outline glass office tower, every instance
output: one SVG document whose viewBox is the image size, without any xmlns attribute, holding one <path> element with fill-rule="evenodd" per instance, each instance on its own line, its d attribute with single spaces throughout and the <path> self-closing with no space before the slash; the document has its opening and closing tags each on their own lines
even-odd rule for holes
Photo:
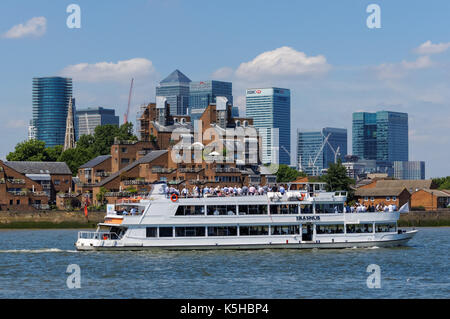
<svg viewBox="0 0 450 319">
<path fill-rule="evenodd" d="M 66 125 L 67 113 L 69 103 L 69 99 L 72 95 L 72 79 L 60 77 L 39 77 L 33 79 L 32 99 L 33 103 L 33 117 L 32 124 L 35 128 L 35 138 L 45 142 L 47 147 L 58 145 L 64 145 Z M 75 110 L 75 103 L 73 98 L 73 109 Z"/>
<path fill-rule="evenodd" d="M 353 126 L 352 149 L 353 155 L 357 155 L 360 159 L 369 160 L 386 161 L 390 162 L 395 161 L 408 161 L 408 114 L 398 112 L 380 111 L 375 113 L 359 112 L 353 113 Z"/>
<path fill-rule="evenodd" d="M 263 139 L 262 144 L 262 163 L 269 163 L 290 164 L 290 90 L 281 88 L 273 88 L 247 89 L 246 94 L 246 117 L 253 118 L 253 126 L 258 129 Z"/>
<path fill-rule="evenodd" d="M 174 70 L 171 74 L 161 81 L 159 86 L 156 89 L 156 96 L 163 96 L 167 98 L 167 102 L 170 106 L 170 115 L 187 115 L 189 107 L 189 87 L 191 80 L 178 70 Z"/>
<path fill-rule="evenodd" d="M 191 117 L 191 121 L 198 120 L 201 116 L 209 104 L 216 102 L 216 96 L 223 96 L 227 98 L 229 103 L 233 105 L 232 87 L 232 83 L 220 81 L 211 80 L 209 81 L 191 82 L 189 88 L 189 113 Z"/>
<path fill-rule="evenodd" d="M 393 161 L 394 178 L 398 179 L 411 180 L 425 180 L 425 161 Z"/>
<path fill-rule="evenodd" d="M 347 154 L 347 130 L 339 128 L 331 128 L 327 127 L 319 131 L 308 132 L 304 131 L 297 131 L 297 164 L 300 169 L 309 175 L 317 176 L 322 174 L 322 170 L 328 168 L 330 163 L 333 163 L 340 158 L 342 162 Z"/>
<path fill-rule="evenodd" d="M 115 109 L 108 109 L 101 107 L 96 107 L 92 108 L 77 109 L 75 119 L 76 137 L 77 141 L 81 135 L 93 135 L 97 126 L 109 124 L 115 125 L 119 126 L 119 116 L 115 115 Z"/>
</svg>

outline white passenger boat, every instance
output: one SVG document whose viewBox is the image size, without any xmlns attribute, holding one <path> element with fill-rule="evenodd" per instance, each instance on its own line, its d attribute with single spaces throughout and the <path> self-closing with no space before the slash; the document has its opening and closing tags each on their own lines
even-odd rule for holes
<svg viewBox="0 0 450 319">
<path fill-rule="evenodd" d="M 169 198 L 166 194 L 167 185 L 163 183 L 155 183 L 149 195 L 143 198 L 129 198 L 108 207 L 104 222 L 100 223 L 95 232 L 80 231 L 75 245 L 78 250 L 141 250 L 154 248 L 179 250 L 206 249 L 249 249 L 282 248 L 286 249 L 323 248 L 382 247 L 403 245 L 415 235 L 417 230 L 407 231 L 397 229 L 397 222 L 400 211 L 349 213 L 345 206 L 347 192 L 327 192 L 323 190 L 323 185 L 306 183 L 301 190 L 292 190 L 291 184 L 284 194 L 277 192 L 268 192 L 263 195 L 222 197 L 180 198 L 175 195 Z M 132 214 L 124 214 L 125 210 Z"/>
</svg>

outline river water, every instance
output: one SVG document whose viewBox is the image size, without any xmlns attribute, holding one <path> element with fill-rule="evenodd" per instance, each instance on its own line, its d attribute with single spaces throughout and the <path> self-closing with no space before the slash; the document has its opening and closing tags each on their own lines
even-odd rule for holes
<svg viewBox="0 0 450 319">
<path fill-rule="evenodd" d="M 0 230 L 0 298 L 450 298 L 450 227 L 439 228 L 419 228 L 419 232 L 405 247 L 397 248 L 347 249 L 339 250 L 270 250 L 248 251 L 185 251 L 105 252 L 77 252 L 74 248 L 78 230 Z M 368 288 L 366 281 L 371 274 L 366 270 L 371 263 L 380 266 L 381 288 Z M 66 272 L 69 264 L 79 265 L 81 288 L 69 289 L 66 282 L 71 273 Z"/>
</svg>

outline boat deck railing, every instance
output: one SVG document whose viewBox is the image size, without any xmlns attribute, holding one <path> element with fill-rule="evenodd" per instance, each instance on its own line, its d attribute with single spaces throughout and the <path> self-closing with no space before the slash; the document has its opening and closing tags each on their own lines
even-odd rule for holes
<svg viewBox="0 0 450 319">
<path fill-rule="evenodd" d="M 121 238 L 115 233 L 107 232 L 102 232 L 84 231 L 80 231 L 78 234 L 78 238 L 81 239 L 89 239 L 108 240 L 116 240 Z"/>
</svg>

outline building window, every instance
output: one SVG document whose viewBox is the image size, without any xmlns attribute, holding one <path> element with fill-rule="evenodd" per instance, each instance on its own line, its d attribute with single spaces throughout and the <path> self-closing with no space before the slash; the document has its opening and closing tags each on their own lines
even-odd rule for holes
<svg viewBox="0 0 450 319">
<path fill-rule="evenodd" d="M 160 227 L 159 230 L 159 237 L 173 237 L 173 228 L 171 227 Z"/>
<path fill-rule="evenodd" d="M 262 235 L 268 235 L 268 231 L 269 227 L 267 226 L 240 226 L 239 228 L 240 236 Z"/>
<path fill-rule="evenodd" d="M 122 153 L 127 153 L 127 148 L 126 147 L 122 147 L 121 150 Z"/>
<path fill-rule="evenodd" d="M 175 227 L 175 236 L 178 237 L 200 237 L 205 236 L 205 227 Z"/>
<path fill-rule="evenodd" d="M 54 180 L 54 184 L 56 185 L 60 185 L 60 180 Z"/>
<path fill-rule="evenodd" d="M 374 201 L 374 197 L 370 197 L 370 199 L 373 203 Z"/>
<path fill-rule="evenodd" d="M 342 224 L 334 224 L 330 225 L 316 225 L 316 233 L 319 234 L 333 234 L 344 233 L 344 225 Z"/>
<path fill-rule="evenodd" d="M 368 201 L 368 197 L 366 195 L 364 198 L 364 201 Z"/>
<path fill-rule="evenodd" d="M 16 200 L 16 204 L 19 205 L 20 205 L 20 200 Z"/>
<path fill-rule="evenodd" d="M 284 225 L 282 226 L 271 226 L 271 235 L 296 235 L 300 234 L 299 231 L 299 225 Z"/>
<path fill-rule="evenodd" d="M 386 201 L 390 201 L 390 197 L 386 197 Z"/>
<path fill-rule="evenodd" d="M 396 196 L 393 196 L 392 199 L 392 201 L 396 201 L 397 200 Z"/>
<path fill-rule="evenodd" d="M 208 236 L 236 236 L 237 234 L 237 226 L 226 226 L 222 227 L 208 227 Z"/>
<path fill-rule="evenodd" d="M 130 162 L 129 158 L 122 158 L 121 160 L 121 164 L 128 164 Z"/>
<path fill-rule="evenodd" d="M 157 237 L 157 228 L 155 227 L 147 227 L 146 230 L 146 237 Z"/>
</svg>

